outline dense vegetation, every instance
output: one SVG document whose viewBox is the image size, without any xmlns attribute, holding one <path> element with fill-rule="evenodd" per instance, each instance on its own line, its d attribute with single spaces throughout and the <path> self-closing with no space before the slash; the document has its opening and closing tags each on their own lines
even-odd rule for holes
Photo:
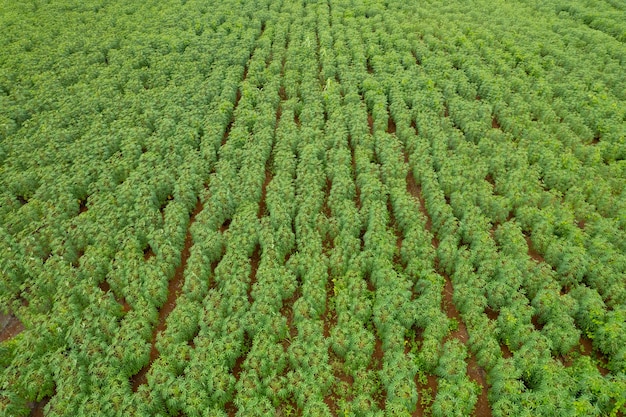
<svg viewBox="0 0 626 417">
<path fill-rule="evenodd" d="M 110 0 L 0 0 L 0 364 L 0 414 L 64 416 L 616 416 L 625 413 L 626 383 L 626 5 L 619 0 L 473 1 L 335 0 L 116 1 Z"/>
</svg>

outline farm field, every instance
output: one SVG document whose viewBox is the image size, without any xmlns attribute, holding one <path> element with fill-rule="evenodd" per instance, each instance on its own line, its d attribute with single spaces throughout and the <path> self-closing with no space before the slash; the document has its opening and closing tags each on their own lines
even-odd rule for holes
<svg viewBox="0 0 626 417">
<path fill-rule="evenodd" d="M 188 417 L 317 416 L 623 416 L 626 409 L 626 3 L 620 0 L 414 1 L 386 0 L 141 0 L 0 0 L 0 416 L 184 416 Z"/>
</svg>

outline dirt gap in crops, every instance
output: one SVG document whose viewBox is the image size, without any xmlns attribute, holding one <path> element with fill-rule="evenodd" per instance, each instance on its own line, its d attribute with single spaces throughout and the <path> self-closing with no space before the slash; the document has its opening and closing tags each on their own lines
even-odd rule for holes
<svg viewBox="0 0 626 417">
<path fill-rule="evenodd" d="M 487 316 L 490 320 L 497 320 L 499 316 L 499 311 L 493 310 L 492 308 L 488 307 L 486 307 L 484 311 Z"/>
<path fill-rule="evenodd" d="M 402 232 L 398 223 L 394 215 L 391 200 L 391 196 L 387 200 L 387 208 L 389 215 L 389 226 L 393 231 L 396 238 L 396 250 L 394 253 L 393 263 L 404 269 L 406 266 L 403 261 L 401 255 L 403 239 Z"/>
<path fill-rule="evenodd" d="M 252 340 L 249 336 L 247 332 L 244 333 L 243 347 L 243 351 L 239 357 L 236 360 L 232 370 L 232 374 L 237 382 L 239 381 L 242 370 L 242 366 L 247 356 L 251 349 L 252 345 Z M 238 410 L 237 406 L 231 401 L 225 405 L 225 409 L 229 417 L 233 417 L 237 415 Z"/>
<path fill-rule="evenodd" d="M 433 234 L 432 243 L 433 247 L 436 248 L 439 246 L 439 241 L 435 235 L 432 231 L 432 222 L 430 217 L 426 209 L 425 201 L 423 195 L 421 186 L 416 183 L 414 176 L 409 168 L 406 179 L 407 186 L 407 190 L 412 197 L 417 200 L 419 204 L 419 208 L 420 212 L 424 215 L 426 222 L 425 229 Z"/>
<path fill-rule="evenodd" d="M 165 219 L 165 210 L 170 201 L 174 200 L 173 199 L 173 197 L 171 194 L 167 196 L 167 198 L 161 204 L 159 208 L 159 211 L 163 220 Z"/>
<path fill-rule="evenodd" d="M 500 345 L 501 352 L 503 357 L 506 359 L 512 358 L 513 356 L 513 355 L 509 348 L 507 344 L 501 342 Z"/>
<path fill-rule="evenodd" d="M 301 127 L 301 122 L 298 113 L 294 112 L 294 122 L 295 124 L 298 128 Z"/>
<path fill-rule="evenodd" d="M 492 121 L 492 128 L 497 129 L 501 129 L 501 125 L 500 125 L 498 120 L 496 116 L 494 115 L 493 114 Z"/>
<path fill-rule="evenodd" d="M 484 369 L 478 365 L 475 355 L 468 349 L 469 357 L 467 368 L 467 373 L 470 379 L 482 387 L 481 392 L 478 398 L 473 414 L 479 416 L 490 416 L 492 415 L 487 396 L 487 391 L 488 387 L 486 377 L 486 373 Z M 448 338 L 454 338 L 467 345 L 469 338 L 467 328 L 461 317 L 459 312 L 453 302 L 453 286 L 451 280 L 446 274 L 442 274 L 445 279 L 444 295 L 443 300 L 443 309 L 449 318 L 455 320 L 458 324 L 458 328 L 449 335 Z"/>
<path fill-rule="evenodd" d="M 484 312 L 487 316 L 489 319 L 494 321 L 498 319 L 500 312 L 492 309 L 491 307 L 487 306 L 484 311 Z M 501 342 L 500 341 L 500 346 L 501 352 L 504 358 L 511 358 L 512 354 L 510 350 L 507 345 Z"/>
<path fill-rule="evenodd" d="M 593 139 L 590 144 L 592 145 L 596 145 L 600 142 L 601 138 L 599 134 L 595 134 Z"/>
<path fill-rule="evenodd" d="M 223 234 L 224 233 L 229 229 L 232 219 L 228 218 L 229 219 L 225 219 L 221 226 L 219 227 L 218 231 Z"/>
<path fill-rule="evenodd" d="M 332 280 L 332 275 L 329 266 L 328 271 L 328 276 L 326 284 L 326 309 L 325 313 L 323 317 L 323 334 L 324 338 L 329 338 L 331 329 L 337 325 L 337 315 L 335 309 L 331 307 L 335 304 L 332 302 L 334 299 L 334 284 Z"/>
<path fill-rule="evenodd" d="M 599 351 L 594 349 L 591 339 L 590 339 L 583 335 L 579 338 L 579 343 L 570 350 L 567 354 L 559 356 L 558 359 L 562 362 L 565 367 L 570 367 L 576 358 L 582 356 L 588 356 L 594 359 L 597 368 L 603 377 L 610 373 L 608 369 L 608 362 L 605 356 Z"/>
<path fill-rule="evenodd" d="M 265 170 L 265 178 L 263 184 L 262 183 L 261 198 L 259 204 L 258 218 L 265 216 L 267 211 L 266 203 L 267 185 L 272 181 L 273 176 L 270 170 Z"/>
<path fill-rule="evenodd" d="M 350 393 L 345 400 L 349 401 L 353 401 L 352 389 L 354 382 L 353 376 L 345 372 L 345 361 L 336 355 L 329 345 L 328 351 L 329 361 L 333 370 L 333 375 L 335 379 L 330 392 L 324 399 L 325 404 L 327 405 L 331 413 L 331 415 L 336 416 L 340 415 L 338 401 L 343 398 L 339 394 L 346 390 Z"/>
<path fill-rule="evenodd" d="M 537 262 L 541 263 L 545 263 L 546 262 L 542 255 L 537 252 L 534 248 L 531 241 L 530 237 L 526 234 L 524 234 L 525 239 L 527 243 L 528 249 L 528 253 L 527 251 L 528 256 Z"/>
<path fill-rule="evenodd" d="M 251 349 L 252 345 L 252 341 L 246 332 L 244 335 L 243 348 L 243 352 L 236 360 L 232 370 L 232 373 L 236 380 L 239 381 L 242 369 L 242 366 L 246 358 L 248 353 Z"/>
<path fill-rule="evenodd" d="M 531 319 L 531 323 L 532 323 L 536 330 L 540 331 L 543 329 L 544 325 L 544 323 L 541 323 L 538 315 L 533 315 Z"/>
<path fill-rule="evenodd" d="M 416 136 L 419 134 L 415 120 L 411 120 L 410 127 L 413 129 Z M 408 160 L 407 161 L 408 163 Z"/>
<path fill-rule="evenodd" d="M 372 360 L 370 363 L 369 370 L 377 371 L 375 374 L 378 380 L 378 372 L 382 371 L 384 352 L 382 346 L 382 342 L 379 336 L 375 333 L 375 345 Z M 385 410 L 387 393 L 385 388 L 381 384 L 381 388 L 377 394 L 374 399 L 378 406 L 379 410 Z"/>
<path fill-rule="evenodd" d="M 114 299 L 121 305 L 124 312 L 128 312 L 131 308 L 127 301 L 122 297 L 120 297 L 116 296 L 113 292 Z M 106 293 L 111 292 L 111 289 L 109 283 L 105 280 L 98 284 L 98 286 L 102 291 Z"/>
<path fill-rule="evenodd" d="M 53 396 L 56 395 L 56 386 L 52 394 L 53 395 L 46 396 L 41 400 L 37 402 L 29 403 L 29 407 L 31 410 L 30 417 L 41 417 L 45 416 L 45 408 L 48 403 Z"/>
<path fill-rule="evenodd" d="M 24 326 L 16 316 L 12 314 L 6 315 L 0 314 L 0 343 L 10 339 L 14 337 L 20 333 L 24 330 Z"/>
<path fill-rule="evenodd" d="M 373 135 L 374 133 L 374 122 L 372 114 L 368 111 L 367 115 L 367 119 L 369 130 L 370 135 Z"/>
<path fill-rule="evenodd" d="M 286 318 L 288 331 L 288 337 L 283 340 L 283 347 L 286 352 L 293 338 L 297 337 L 298 332 L 293 322 L 294 318 L 293 306 L 295 302 L 301 295 L 301 290 L 299 285 L 293 295 L 288 299 L 284 300 L 281 308 L 280 313 Z"/>
<path fill-rule="evenodd" d="M 275 130 L 277 129 L 281 118 L 282 118 L 282 105 L 279 103 L 276 110 L 275 123 Z"/>
<path fill-rule="evenodd" d="M 184 245 L 181 255 L 181 261 L 168 285 L 168 296 L 164 304 L 159 310 L 159 316 L 157 325 L 153 331 L 151 343 L 150 358 L 148 364 L 141 369 L 138 373 L 131 378 L 131 385 L 134 392 L 136 392 L 139 386 L 147 382 L 147 373 L 155 359 L 159 356 L 158 350 L 156 348 L 156 339 L 158 334 L 166 329 L 166 321 L 167 317 L 176 306 L 176 302 L 184 283 L 184 272 L 193 242 L 190 230 L 191 226 L 195 221 L 196 215 L 204 209 L 202 203 L 199 198 L 196 205 L 191 214 Z"/>
<path fill-rule="evenodd" d="M 87 198 L 79 200 L 79 214 L 81 214 L 87 211 L 88 210 L 87 203 Z"/>
<path fill-rule="evenodd" d="M 395 134 L 396 132 L 396 125 L 391 115 L 389 115 L 388 120 L 386 132 L 389 134 Z"/>
<path fill-rule="evenodd" d="M 85 252 L 84 249 L 80 249 L 77 251 L 76 258 L 71 262 L 72 266 L 72 267 L 77 268 L 80 266 L 80 259 L 84 256 Z"/>
<path fill-rule="evenodd" d="M 424 417 L 430 415 L 429 411 L 431 405 L 437 394 L 437 390 L 438 386 L 437 379 L 434 375 L 426 374 L 420 377 L 419 371 L 414 378 L 414 383 L 416 384 L 418 395 L 418 400 L 416 409 L 411 416 L 416 417 Z"/>
<path fill-rule="evenodd" d="M 233 417 L 236 416 L 237 410 L 238 412 L 237 408 L 231 400 L 230 402 L 226 403 L 224 407 L 226 412 L 229 417 Z"/>
<path fill-rule="evenodd" d="M 247 294 L 248 300 L 250 304 L 253 302 L 252 291 L 253 287 L 257 281 L 257 274 L 260 262 L 260 245 L 257 244 L 253 252 L 252 256 L 250 260 L 251 264 L 250 283 L 248 287 Z"/>
<path fill-rule="evenodd" d="M 148 261 L 150 259 L 155 256 L 155 255 L 151 246 L 149 245 L 147 245 L 145 249 L 143 251 L 143 255 L 144 261 Z"/>
<path fill-rule="evenodd" d="M 238 87 L 236 93 L 235 101 L 234 101 L 232 113 L 230 120 L 224 132 L 221 144 L 221 147 L 225 145 L 227 141 L 234 123 L 235 117 L 235 113 L 238 107 L 240 101 L 242 97 L 241 87 Z M 247 64 L 244 68 L 243 78 L 241 84 L 247 79 L 248 71 L 248 67 L 253 54 L 251 54 Z"/>
<path fill-rule="evenodd" d="M 332 217 L 332 213 L 329 202 L 330 198 L 330 195 L 332 187 L 332 182 L 330 178 L 326 179 L 325 191 L 325 195 L 323 204 L 322 208 L 322 212 L 327 219 L 331 219 Z"/>
<path fill-rule="evenodd" d="M 355 203 L 357 210 L 361 211 L 360 210 L 362 206 L 361 197 L 361 192 L 357 182 L 357 169 L 356 164 L 355 147 L 352 143 L 350 146 L 351 158 L 351 164 L 352 176 L 354 181 L 355 187 Z M 351 142 L 351 138 L 349 136 L 348 140 L 349 144 Z"/>
<path fill-rule="evenodd" d="M 437 379 L 434 375 L 428 374 L 424 374 L 420 375 L 420 371 L 414 375 L 414 381 L 418 395 L 418 401 L 416 405 L 416 409 L 411 415 L 415 417 L 420 417 L 429 415 L 429 408 L 437 393 Z M 414 324 L 405 338 L 405 356 L 413 350 L 416 352 L 420 350 L 423 343 L 423 329 Z M 416 297 L 413 294 L 413 299 Z"/>
</svg>

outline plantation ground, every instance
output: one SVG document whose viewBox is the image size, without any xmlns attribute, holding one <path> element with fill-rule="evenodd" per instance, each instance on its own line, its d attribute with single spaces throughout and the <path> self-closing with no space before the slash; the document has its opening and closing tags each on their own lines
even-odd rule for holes
<svg viewBox="0 0 626 417">
<path fill-rule="evenodd" d="M 0 1 L 0 312 L 0 416 L 622 416 L 626 406 L 626 6 L 618 0 L 476 1 L 323 0 L 199 1 Z"/>
</svg>

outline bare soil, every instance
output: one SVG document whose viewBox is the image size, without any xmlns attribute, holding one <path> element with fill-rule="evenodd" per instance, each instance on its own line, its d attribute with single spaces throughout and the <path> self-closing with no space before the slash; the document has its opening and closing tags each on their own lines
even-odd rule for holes
<svg viewBox="0 0 626 417">
<path fill-rule="evenodd" d="M 153 331 L 151 343 L 150 358 L 148 364 L 141 369 L 138 373 L 131 378 L 131 385 L 134 392 L 138 390 L 139 386 L 147 383 L 147 374 L 153 362 L 160 355 L 156 347 L 156 339 L 158 334 L 167 328 L 166 319 L 176 306 L 176 302 L 184 283 L 184 272 L 193 242 L 190 230 L 191 225 L 195 222 L 195 217 L 204 207 L 199 199 L 191 215 L 184 246 L 181 255 L 181 263 L 176 269 L 173 276 L 168 285 L 168 296 L 164 304 L 159 311 L 159 317 L 157 325 Z"/>
<path fill-rule="evenodd" d="M 0 343 L 10 339 L 14 337 L 23 331 L 24 327 L 20 320 L 12 314 L 8 315 L 0 315 Z"/>
</svg>

